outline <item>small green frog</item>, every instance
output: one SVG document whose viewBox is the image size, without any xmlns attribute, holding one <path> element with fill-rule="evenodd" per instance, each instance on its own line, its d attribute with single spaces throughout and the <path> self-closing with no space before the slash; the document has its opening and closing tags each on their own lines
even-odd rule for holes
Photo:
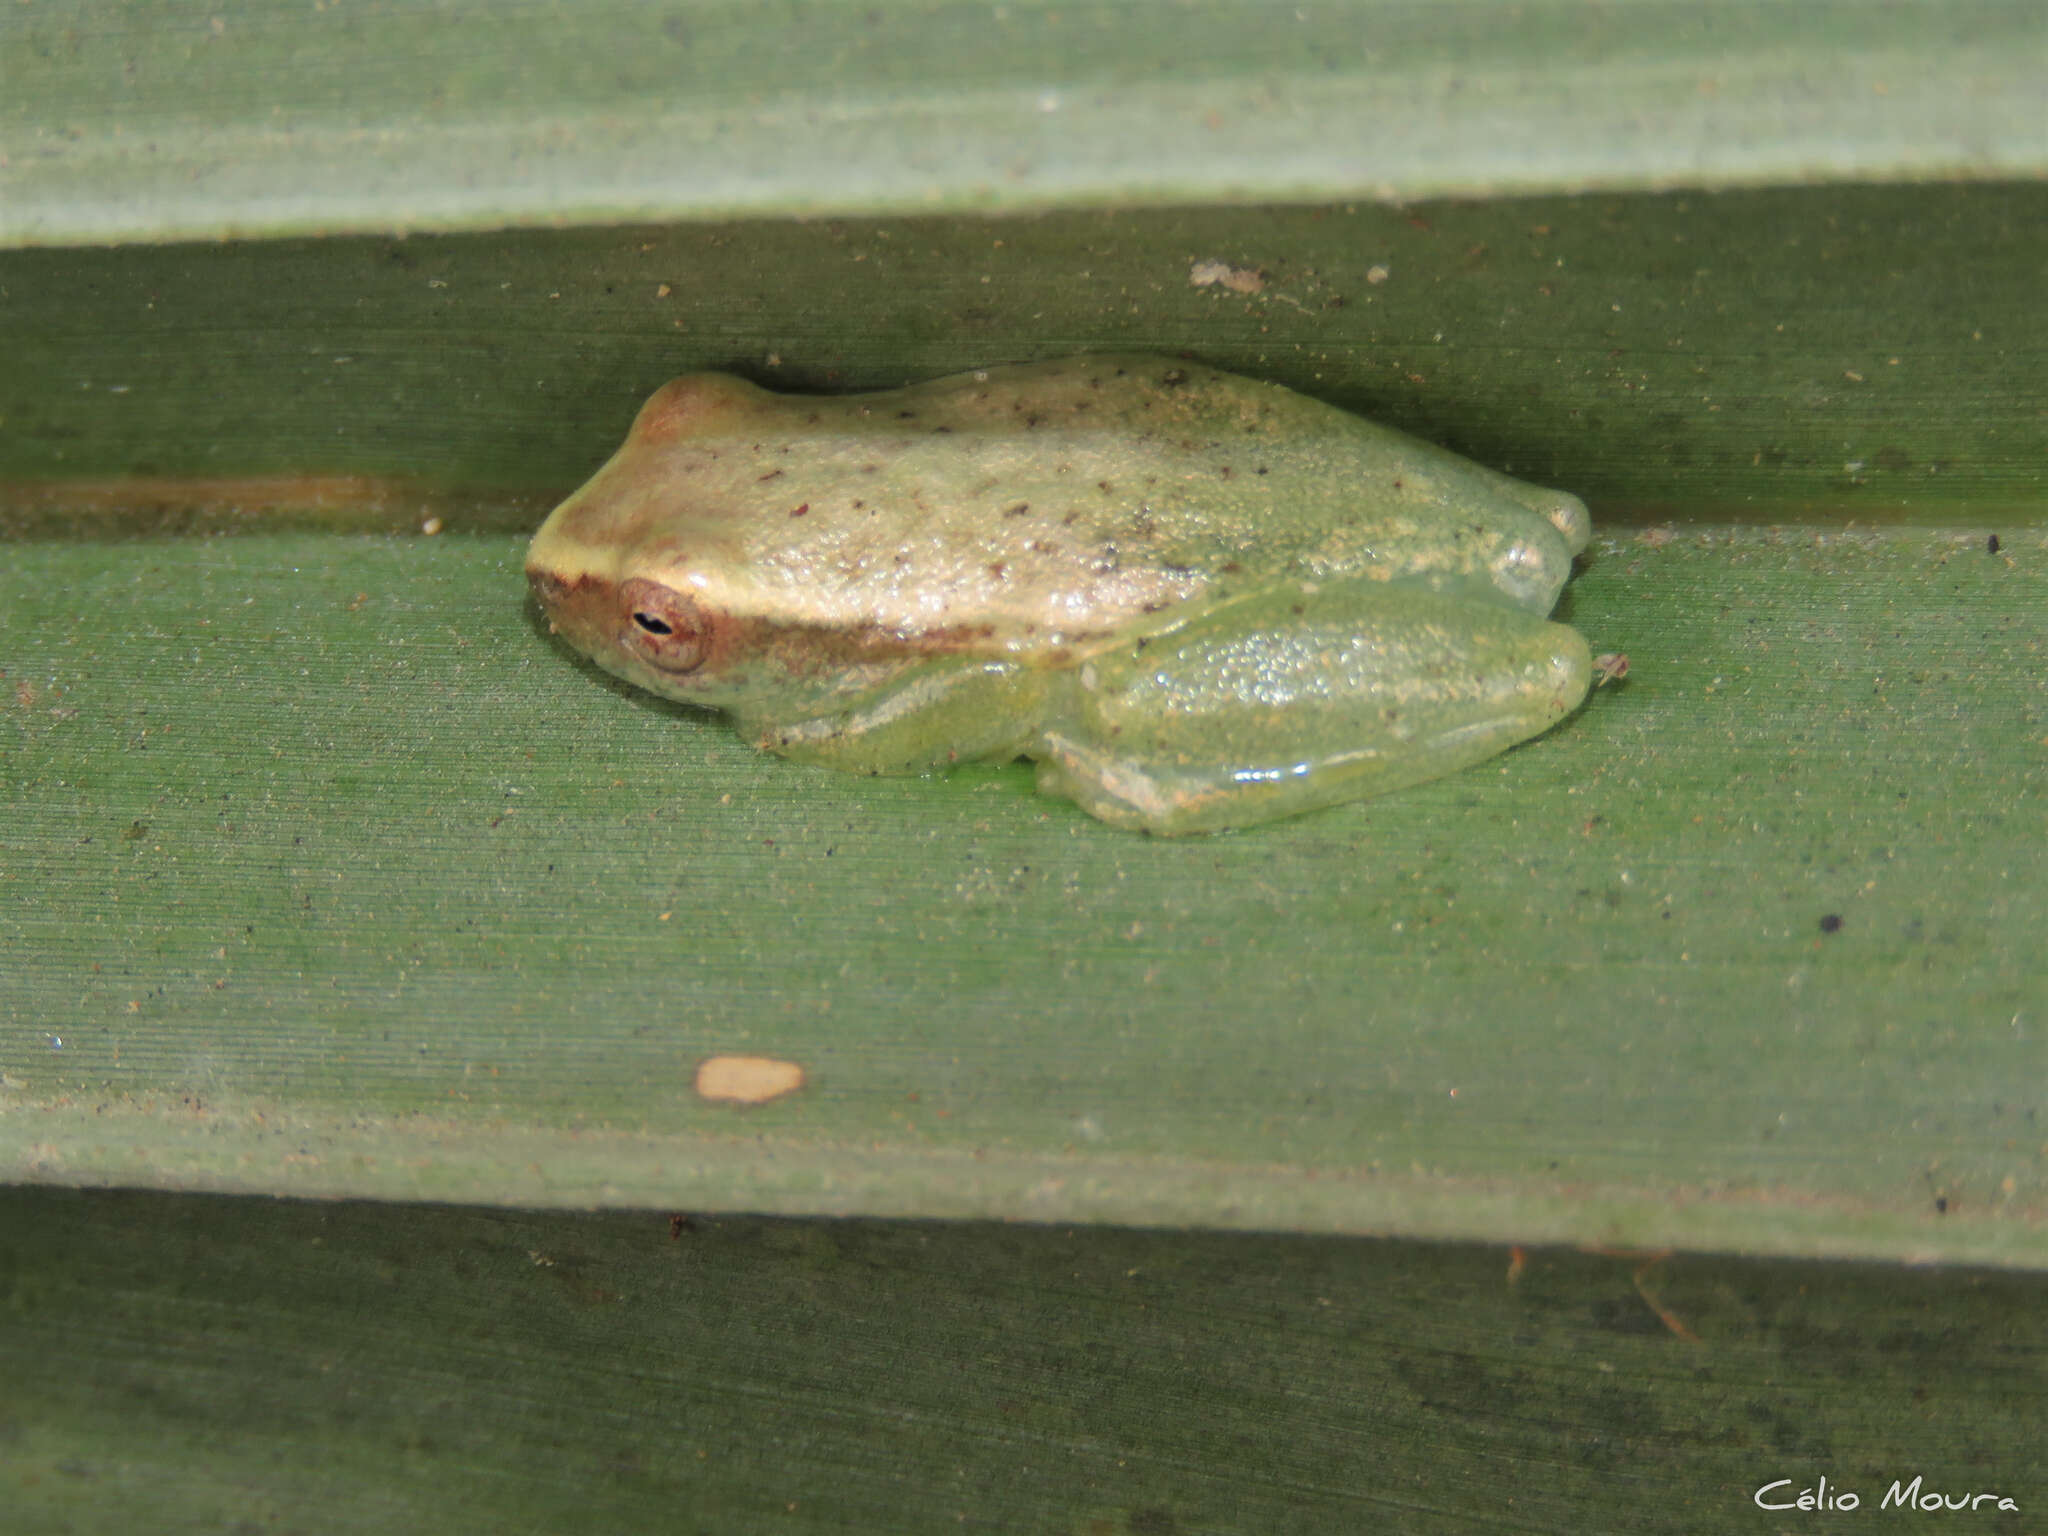
<svg viewBox="0 0 2048 1536">
<path fill-rule="evenodd" d="M 676 378 L 645 403 L 621 449 L 539 528 L 525 568 L 555 631 L 610 672 L 670 698 L 726 710 L 757 745 L 800 760 L 871 773 L 921 772 L 969 761 L 1036 759 L 1038 787 L 1117 825 L 1173 835 L 1243 826 L 1413 784 L 1473 764 L 1549 727 L 1586 696 L 1592 661 L 1580 635 L 1545 620 L 1590 533 L 1580 500 L 1523 483 L 1281 387 L 1157 356 L 1105 355 L 983 370 L 877 394 L 785 397 L 715 372 Z"/>
</svg>

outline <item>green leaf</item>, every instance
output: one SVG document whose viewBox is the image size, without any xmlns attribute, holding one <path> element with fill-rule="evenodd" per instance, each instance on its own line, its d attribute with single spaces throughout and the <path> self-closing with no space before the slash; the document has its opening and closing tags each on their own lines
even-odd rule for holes
<svg viewBox="0 0 2048 1536">
<path fill-rule="evenodd" d="M 2036 0 L 1586 5 L 1577 0 L 1440 0 L 1427 6 L 1348 0 L 1293 7 L 1243 0 L 1154 4 L 876 0 L 651 5 L 603 0 L 562 8 L 451 3 L 362 7 L 230 0 L 104 6 L 73 0 L 0 11 L 0 244 L 51 244 L 722 217 L 1441 196 L 1633 186 L 1730 186 L 1856 178 L 2035 176 L 2048 169 L 2048 118 L 2040 111 L 2048 38 Z"/>
<path fill-rule="evenodd" d="M 1665 1260 L 1330 1238 L 943 1223 L 821 1222 L 248 1200 L 46 1190 L 0 1191 L 0 1401 L 10 1531 L 619 1531 L 1285 1533 L 1623 1530 L 1688 1536 L 1769 1528 L 1757 1505 L 1825 1487 L 1861 1502 L 1820 1515 L 1876 1518 L 1894 1483 L 1951 1496 L 1993 1493 L 1976 1515 L 1994 1529 L 1996 1496 L 2038 1509 L 2040 1381 L 2048 1360 L 2044 1277 L 1692 1257 Z"/>
<path fill-rule="evenodd" d="M 1698 528 L 1600 542 L 1569 595 L 1570 622 L 1635 667 L 1565 726 L 1487 766 L 1402 794 L 1245 834 L 1167 843 L 1113 831 L 1034 793 L 1022 768 L 872 781 L 752 752 L 723 723 L 604 682 L 548 641 L 524 606 L 517 539 L 269 535 L 131 545 L 18 544 L 0 586 L 0 645 L 13 691 L 4 828 L 7 1094 L 0 1161 L 13 1177 L 537 1204 L 566 1202 L 1305 1228 L 2035 1263 L 2045 1256 L 2036 1113 L 2048 872 L 2036 857 L 2048 730 L 2043 534 L 1843 533 Z M 796 1063 L 804 1089 L 749 1112 L 702 1097 L 699 1064 L 728 1054 Z"/>
<path fill-rule="evenodd" d="M 879 388 L 1001 362 L 1107 350 L 1167 351 L 1287 384 L 1532 480 L 1585 495 L 1602 524 L 1713 521 L 2000 523 L 2041 520 L 2048 423 L 2037 402 L 2048 183 L 1517 199 L 1482 203 L 1051 214 L 1041 217 L 785 222 L 0 254 L 0 317 L 11 343 L 0 377 L 0 528 L 38 528 L 125 528 L 274 526 L 283 512 L 327 526 L 415 527 L 430 510 L 456 528 L 529 528 L 617 445 L 640 402 L 669 376 L 696 368 L 736 369 L 775 389 Z M 1193 281 L 1210 262 L 1252 275 L 1254 293 Z"/>
</svg>

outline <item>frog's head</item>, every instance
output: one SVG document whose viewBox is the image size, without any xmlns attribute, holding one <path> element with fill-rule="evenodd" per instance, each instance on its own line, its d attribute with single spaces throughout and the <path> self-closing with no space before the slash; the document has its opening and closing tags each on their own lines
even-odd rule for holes
<svg viewBox="0 0 2048 1536">
<path fill-rule="evenodd" d="M 716 508 L 692 505 L 686 459 L 690 441 L 725 431 L 768 396 L 742 381 L 717 375 L 700 375 L 674 380 L 647 401 L 621 449 L 586 483 L 557 507 L 534 536 L 526 560 L 526 575 L 554 633 L 607 670 L 639 686 L 669 696 L 723 707 L 746 690 L 741 669 L 754 654 L 758 619 L 734 616 L 719 592 L 733 573 L 724 520 Z"/>
<path fill-rule="evenodd" d="M 779 646 L 759 615 L 735 612 L 719 581 L 726 573 L 715 558 L 706 558 L 707 534 L 700 533 L 690 541 L 695 555 L 685 556 L 673 535 L 651 529 L 645 538 L 631 533 L 639 520 L 612 507 L 617 517 L 604 523 L 619 536 L 613 541 L 591 538 L 591 493 L 606 490 L 603 473 L 555 511 L 535 536 L 525 565 L 529 584 L 554 633 L 609 672 L 661 695 L 722 708 L 744 701 L 767 681 Z"/>
</svg>

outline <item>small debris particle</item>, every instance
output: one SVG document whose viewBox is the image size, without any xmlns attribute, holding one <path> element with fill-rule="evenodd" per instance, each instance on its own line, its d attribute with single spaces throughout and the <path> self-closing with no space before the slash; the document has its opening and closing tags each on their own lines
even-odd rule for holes
<svg viewBox="0 0 2048 1536">
<path fill-rule="evenodd" d="M 437 535 L 442 532 L 445 525 L 442 519 L 438 516 L 429 516 L 421 522 L 420 530 L 423 535 L 430 537 Z"/>
<path fill-rule="evenodd" d="M 1602 653 L 1593 657 L 1594 687 L 1623 681 L 1629 674 L 1630 665 L 1629 658 L 1625 653 Z"/>
<path fill-rule="evenodd" d="M 2001 542 L 1999 537 L 1995 532 L 1987 536 L 1986 547 L 1988 554 L 1997 555 L 2001 550 Z"/>
<path fill-rule="evenodd" d="M 1191 286 L 1200 287 L 1221 285 L 1233 292 L 1248 295 L 1260 292 L 1266 287 L 1266 279 L 1263 273 L 1254 268 L 1238 267 L 1219 260 L 1196 262 L 1190 269 L 1189 279 Z"/>
<path fill-rule="evenodd" d="M 1843 919 L 1839 914 L 1829 913 L 1822 916 L 1819 920 L 1820 931 L 1825 934 L 1832 934 L 1840 931 L 1843 925 Z"/>
<path fill-rule="evenodd" d="M 795 1091 L 805 1085 L 805 1071 L 798 1063 L 770 1057 L 731 1055 L 706 1058 L 696 1069 L 694 1088 L 700 1097 L 716 1102 L 750 1105 L 762 1104 Z"/>
<path fill-rule="evenodd" d="M 1391 276 L 1390 268 L 1383 264 L 1376 264 L 1368 268 L 1366 275 L 1366 280 L 1369 284 L 1377 286 L 1386 282 Z"/>
</svg>

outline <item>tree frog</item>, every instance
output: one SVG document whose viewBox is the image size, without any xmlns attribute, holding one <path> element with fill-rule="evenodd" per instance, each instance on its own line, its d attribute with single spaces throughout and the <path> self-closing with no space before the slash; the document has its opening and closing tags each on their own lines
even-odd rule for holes
<svg viewBox="0 0 2048 1536">
<path fill-rule="evenodd" d="M 1413 784 L 1470 765 L 1544 730 L 1582 702 L 1592 675 L 1587 643 L 1547 617 L 1590 533 L 1586 507 L 1284 388 L 1166 357 L 1094 355 L 975 371 L 885 392 L 831 397 L 784 396 L 717 372 L 675 378 L 648 400 L 613 458 L 549 516 L 531 543 L 526 572 L 554 631 L 610 672 L 661 695 L 726 711 L 757 745 L 793 758 L 868 773 L 922 772 L 968 761 L 1035 759 L 1038 786 L 1113 824 L 1171 835 L 1239 827 Z"/>
</svg>

